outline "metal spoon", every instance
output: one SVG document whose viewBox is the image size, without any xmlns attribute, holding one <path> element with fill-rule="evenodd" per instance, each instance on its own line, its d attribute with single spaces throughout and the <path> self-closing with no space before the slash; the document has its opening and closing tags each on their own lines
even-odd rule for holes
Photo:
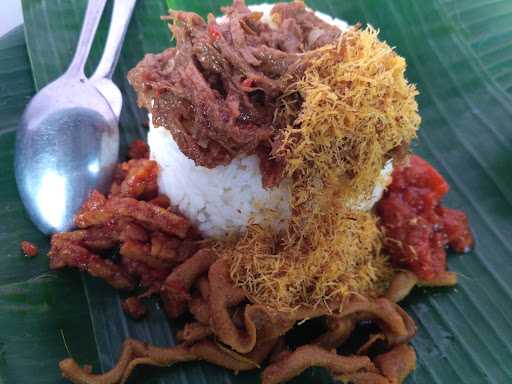
<svg viewBox="0 0 512 384">
<path fill-rule="evenodd" d="M 34 224 L 46 234 L 69 230 L 73 225 L 73 216 L 94 188 L 105 192 L 110 182 L 113 169 L 118 158 L 119 140 L 118 123 L 122 105 L 122 97 L 120 91 L 110 79 L 117 62 L 123 41 L 136 0 L 116 0 L 104 52 L 96 71 L 90 79 L 85 78 L 84 68 L 101 16 L 107 0 L 89 0 L 77 48 L 73 59 L 67 71 L 59 78 L 45 87 L 35 95 L 25 110 L 17 134 L 15 164 L 16 180 L 22 200 Z"/>
</svg>

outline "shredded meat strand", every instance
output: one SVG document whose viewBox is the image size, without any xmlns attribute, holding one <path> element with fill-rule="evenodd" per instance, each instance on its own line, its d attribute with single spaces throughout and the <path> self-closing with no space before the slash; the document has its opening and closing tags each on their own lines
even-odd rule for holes
<svg viewBox="0 0 512 384">
<path fill-rule="evenodd" d="M 282 165 L 269 159 L 272 145 L 280 128 L 274 120 L 277 101 L 287 88 L 286 74 L 296 72 L 303 53 L 336 41 L 341 31 L 318 18 L 300 2 L 277 4 L 271 12 L 276 24 L 275 30 L 261 20 L 261 14 L 249 10 L 243 1 L 236 1 L 235 5 L 221 9 L 227 17 L 226 22 L 218 22 L 212 14 L 205 20 L 194 13 L 172 11 L 165 19 L 171 21 L 170 28 L 176 40 L 176 48 L 170 48 L 159 54 L 148 54 L 128 75 L 128 79 L 137 92 L 139 104 L 151 112 L 155 126 L 162 126 L 169 130 L 182 152 L 199 165 L 211 168 L 227 164 L 239 154 L 252 154 L 258 152 L 265 159 L 260 162 L 264 187 L 275 186 L 281 179 Z"/>
</svg>

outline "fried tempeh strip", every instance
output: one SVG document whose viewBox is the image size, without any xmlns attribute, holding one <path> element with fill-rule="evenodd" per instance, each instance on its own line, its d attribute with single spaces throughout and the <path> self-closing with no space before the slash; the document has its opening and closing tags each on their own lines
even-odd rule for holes
<svg viewBox="0 0 512 384">
<path fill-rule="evenodd" d="M 204 248 L 197 252 L 191 257 L 174 269 L 172 273 L 167 278 L 161 289 L 161 295 L 166 311 L 171 318 L 176 318 L 185 312 L 187 303 L 190 298 L 190 290 L 197 278 L 207 272 L 210 267 L 215 261 L 217 257 L 215 253 L 210 249 Z"/>
<path fill-rule="evenodd" d="M 306 345 L 298 348 L 287 356 L 268 366 L 262 373 L 262 384 L 275 384 L 287 381 L 298 375 L 306 369 L 314 366 L 328 368 L 331 372 L 342 373 L 347 373 L 356 372 L 361 370 L 370 371 L 376 371 L 375 367 L 368 357 L 364 356 L 342 356 L 338 355 L 334 352 L 330 352 L 320 347 L 312 345 Z"/>
<path fill-rule="evenodd" d="M 164 195 L 161 194 L 156 197 L 150 200 L 149 203 L 152 204 L 159 206 L 165 209 L 169 208 L 171 204 L 170 199 L 165 195 Z"/>
<path fill-rule="evenodd" d="M 190 225 L 189 221 L 183 217 L 176 214 L 170 211 L 153 204 L 131 198 L 112 198 L 107 202 L 106 207 L 113 212 L 114 216 L 130 218 L 142 224 L 144 227 L 154 231 L 160 231 L 169 235 L 175 235 L 181 238 L 185 238 Z"/>
<path fill-rule="evenodd" d="M 103 225 L 96 227 L 92 227 L 87 229 L 72 231 L 70 232 L 58 233 L 52 236 L 52 242 L 71 242 L 80 244 L 92 250 L 97 251 L 108 250 L 114 247 L 118 244 L 118 235 L 111 230 L 106 230 Z"/>
<path fill-rule="evenodd" d="M 106 209 L 105 208 L 108 199 L 102 194 L 95 190 L 84 203 L 79 211 L 75 216 L 74 220 L 75 224 L 78 228 L 87 228 L 93 226 L 105 224 L 112 219 L 113 215 L 111 211 Z"/>
<path fill-rule="evenodd" d="M 126 176 L 120 186 L 119 195 L 125 197 L 152 199 L 158 195 L 157 174 L 158 176 L 158 165 L 155 161 L 144 159 L 138 159 L 136 160 L 131 160 L 125 163 L 120 164 L 120 167 L 127 172 Z"/>
<path fill-rule="evenodd" d="M 134 289 L 135 283 L 132 278 L 121 268 L 109 260 L 101 258 L 80 245 L 69 242 L 54 240 L 52 243 L 52 247 L 49 253 L 50 269 L 58 269 L 66 267 L 75 267 L 87 272 L 93 276 L 101 278 L 112 286 L 117 289 Z"/>
<path fill-rule="evenodd" d="M 53 235 L 52 239 L 56 241 L 68 241 L 81 244 L 91 250 L 96 251 L 110 250 L 115 247 L 121 242 L 132 240 L 143 242 L 148 241 L 148 236 L 144 228 L 126 219 L 116 220 L 112 219 L 104 225 L 90 227 L 85 229 L 81 229 L 69 232 L 59 233 Z"/>
<path fill-rule="evenodd" d="M 190 223 L 187 219 L 157 205 L 127 197 L 112 197 L 107 200 L 103 195 L 96 191 L 94 191 L 75 217 L 75 224 L 80 228 L 87 228 L 92 226 L 105 225 L 113 219 L 132 219 L 146 228 L 155 231 L 160 231 L 166 234 L 185 238 L 190 227 Z"/>
<path fill-rule="evenodd" d="M 178 257 L 177 250 L 181 244 L 180 240 L 174 237 L 170 237 L 158 232 L 151 235 L 151 256 L 160 259 L 175 263 L 181 262 L 185 259 L 182 260 Z"/>
<path fill-rule="evenodd" d="M 153 253 L 151 244 L 141 242 L 129 239 L 122 244 L 119 251 L 122 256 L 128 259 L 144 263 L 152 268 L 163 270 L 164 269 L 170 269 L 175 263 L 175 258 L 168 259 L 163 257 L 158 257 L 158 254 Z"/>
</svg>

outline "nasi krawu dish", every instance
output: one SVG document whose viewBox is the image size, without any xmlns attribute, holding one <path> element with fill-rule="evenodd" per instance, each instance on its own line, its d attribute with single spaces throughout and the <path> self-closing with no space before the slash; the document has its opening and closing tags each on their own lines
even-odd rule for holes
<svg viewBox="0 0 512 384">
<path fill-rule="evenodd" d="M 177 45 L 158 54 L 148 54 L 127 76 L 137 93 L 140 106 L 149 110 L 150 126 L 147 145 L 139 140 L 129 149 L 130 160 L 118 165 L 109 194 L 93 193 L 75 218 L 77 230 L 54 235 L 49 255 L 51 268 L 76 267 L 104 280 L 115 288 L 134 292 L 123 304 L 126 313 L 136 318 L 145 315 L 144 298 L 157 296 L 170 319 L 181 317 L 189 321 L 177 335 L 180 344 L 163 348 L 131 339 L 126 340 L 116 366 L 104 374 L 94 375 L 89 366 L 80 367 L 71 357 L 60 362 L 61 373 L 74 383 L 124 383 L 138 364 L 162 366 L 201 359 L 236 372 L 261 368 L 262 384 L 284 383 L 311 366 L 325 367 L 337 380 L 360 384 L 401 383 L 416 366 L 416 353 L 408 343 L 415 334 L 415 321 L 397 304 L 416 286 L 447 286 L 456 284 L 456 275 L 446 270 L 446 247 L 463 253 L 474 245 L 465 214 L 443 206 L 441 202 L 449 187 L 441 175 L 423 159 L 410 153 L 409 147 L 420 125 L 415 87 L 404 78 L 406 62 L 369 27 L 351 26 L 309 9 L 301 2 L 247 7 L 242 0 L 235 0 L 232 6 L 223 8 L 224 17 L 203 19 L 195 13 L 172 11 L 166 17 Z M 307 340 L 290 342 L 290 334 L 309 324 Z"/>
</svg>

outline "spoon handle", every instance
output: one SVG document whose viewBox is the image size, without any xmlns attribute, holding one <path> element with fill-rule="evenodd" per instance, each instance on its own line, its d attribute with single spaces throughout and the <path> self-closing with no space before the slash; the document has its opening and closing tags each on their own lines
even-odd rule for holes
<svg viewBox="0 0 512 384">
<path fill-rule="evenodd" d="M 84 70 L 85 64 L 87 60 L 96 32 L 98 26 L 107 0 L 89 0 L 87 6 L 79 39 L 75 54 L 67 71 L 68 75 L 80 77 L 85 77 Z"/>
<path fill-rule="evenodd" d="M 137 0 L 114 0 L 114 7 L 111 20 L 107 39 L 104 51 L 97 68 L 93 75 L 91 76 L 91 80 L 97 80 L 103 78 L 111 78 L 116 67 L 123 44 L 124 39 L 133 11 L 135 4 Z"/>
</svg>

